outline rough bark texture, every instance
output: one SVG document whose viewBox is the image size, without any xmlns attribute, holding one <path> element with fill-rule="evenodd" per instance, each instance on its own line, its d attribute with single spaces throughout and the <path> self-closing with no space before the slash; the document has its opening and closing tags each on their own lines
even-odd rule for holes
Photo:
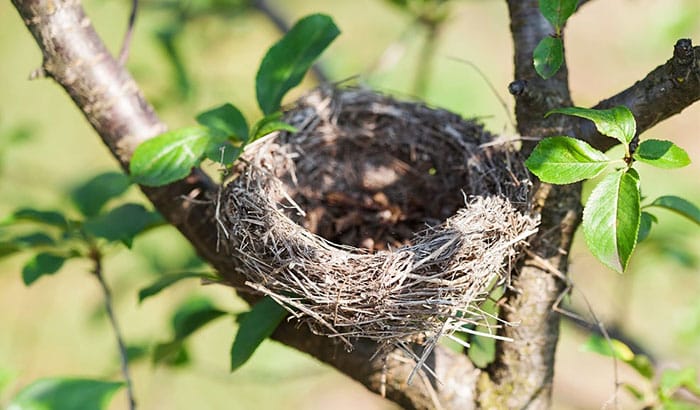
<svg viewBox="0 0 700 410">
<path fill-rule="evenodd" d="M 391 356 L 385 366 L 381 357 L 372 358 L 376 347 L 370 343 L 360 344 L 350 355 L 329 339 L 312 335 L 306 328 L 296 329 L 291 322 L 283 324 L 274 335 L 276 339 L 318 358 L 359 381 L 376 393 L 385 386 L 387 397 L 407 408 L 519 408 L 548 408 L 550 402 L 554 352 L 558 336 L 559 319 L 550 309 L 565 286 L 551 271 L 566 272 L 568 249 L 580 215 L 580 186 L 553 187 L 542 184 L 536 193 L 536 202 L 542 213 L 542 229 L 530 250 L 540 257 L 525 260 L 514 278 L 514 290 L 507 294 L 509 308 L 503 315 L 504 320 L 521 324 L 503 331 L 516 342 L 498 344 L 496 362 L 485 372 L 477 371 L 466 358 L 438 348 L 431 361 L 442 383 L 418 378 L 410 387 L 405 384 L 410 365 Z M 12 0 L 15 6 L 43 52 L 43 73 L 57 81 L 68 93 L 123 167 L 127 169 L 131 153 L 139 143 L 165 130 L 165 125 L 159 120 L 131 77 L 110 55 L 93 29 L 78 0 Z M 515 79 L 510 88 L 516 99 L 518 130 L 522 135 L 540 137 L 564 132 L 582 136 L 604 149 L 612 140 L 603 139 L 584 123 L 566 116 L 553 116 L 544 121 L 543 114 L 551 108 L 571 105 L 566 66 L 551 79 L 544 81 L 536 75 L 531 63 L 533 49 L 552 29 L 539 13 L 537 0 L 508 0 L 515 51 Z M 600 103 L 600 108 L 624 103 L 634 112 L 641 132 L 700 99 L 700 51 L 686 41 L 678 43 L 673 58 L 625 91 Z M 206 175 L 196 170 L 187 179 L 159 188 L 143 188 L 144 192 L 162 214 L 187 237 L 203 258 L 209 262 L 234 286 L 242 287 L 242 279 L 229 259 L 216 251 L 216 228 L 213 205 L 198 205 L 182 197 L 204 200 L 214 198 L 218 189 Z M 255 301 L 254 295 L 241 293 L 249 301 Z M 480 391 L 477 399 L 475 388 L 477 378 Z"/>
</svg>

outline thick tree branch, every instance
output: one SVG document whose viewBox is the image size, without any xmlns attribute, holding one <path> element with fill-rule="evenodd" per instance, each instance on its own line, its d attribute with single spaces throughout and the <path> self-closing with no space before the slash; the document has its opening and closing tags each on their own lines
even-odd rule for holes
<svg viewBox="0 0 700 410">
<path fill-rule="evenodd" d="M 131 76 L 109 53 L 94 30 L 78 0 L 12 0 L 15 6 L 43 53 L 43 71 L 65 89 L 124 169 L 127 170 L 132 152 L 139 143 L 164 131 L 166 127 L 158 118 Z M 315 356 L 362 383 L 376 393 L 385 388 L 388 397 L 408 408 L 433 408 L 438 401 L 443 408 L 468 408 L 473 401 L 474 384 L 477 374 L 466 358 L 460 358 L 440 348 L 436 348 L 431 363 L 438 373 L 441 383 L 433 381 L 427 384 L 417 380 L 410 386 L 406 385 L 407 370 L 411 366 L 392 355 L 386 363 L 389 372 L 382 371 L 386 362 L 380 357 L 375 357 L 376 345 L 360 342 L 352 354 L 344 353 L 331 339 L 310 334 L 307 328 L 296 329 L 292 323 L 286 323 L 277 330 L 276 339 L 300 350 Z M 187 179 L 159 188 L 141 188 L 160 213 L 191 242 L 201 257 L 210 262 L 233 287 L 244 289 L 243 277 L 225 254 L 217 252 L 217 228 L 213 203 L 203 205 L 189 199 L 210 200 L 216 197 L 218 187 L 204 174 L 196 170 Z M 241 296 L 250 302 L 255 301 L 256 296 L 242 292 Z"/>
<path fill-rule="evenodd" d="M 567 270 L 567 255 L 580 212 L 580 188 L 578 184 L 558 187 L 542 184 L 537 189 L 534 199 L 536 211 L 542 213 L 540 231 L 531 241 L 531 251 L 538 258 L 526 258 L 513 275 L 513 288 L 507 292 L 507 306 L 502 315 L 505 320 L 519 325 L 504 328 L 502 334 L 513 339 L 513 342 L 497 342 L 496 360 L 481 377 L 479 385 L 479 400 L 482 408 L 502 408 L 511 409 L 532 408 L 537 409 L 550 407 L 555 348 L 558 340 L 560 316 L 551 309 L 565 287 L 565 283 L 556 277 L 552 270 L 565 274 Z M 544 114 L 552 108 L 571 105 L 566 64 L 563 64 L 559 72 L 548 80 L 543 80 L 536 74 L 532 62 L 533 51 L 541 39 L 552 33 L 552 27 L 540 13 L 537 0 L 508 0 L 515 54 L 515 80 L 510 89 L 516 96 L 516 114 L 520 135 L 540 138 L 569 130 L 570 124 L 565 116 L 554 116 L 544 119 Z M 533 144 L 523 144 L 523 152 L 532 150 Z M 543 259 L 547 266 L 540 264 Z"/>
<path fill-rule="evenodd" d="M 690 39 L 680 39 L 675 43 L 673 55 L 666 63 L 657 67 L 641 80 L 625 90 L 611 97 L 600 102 L 593 108 L 602 109 L 623 105 L 629 108 L 635 116 L 638 134 L 652 127 L 658 123 L 678 113 L 700 99 L 700 46 L 693 47 Z M 616 144 L 616 140 L 600 135 L 590 121 L 580 121 L 580 133 L 574 135 L 589 142 L 598 149 L 606 150 Z"/>
</svg>

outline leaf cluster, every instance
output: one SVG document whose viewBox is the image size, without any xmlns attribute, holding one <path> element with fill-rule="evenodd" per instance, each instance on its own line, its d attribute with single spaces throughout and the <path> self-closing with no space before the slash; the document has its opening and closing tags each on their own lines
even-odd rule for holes
<svg viewBox="0 0 700 410">
<path fill-rule="evenodd" d="M 256 78 L 256 92 L 258 104 L 264 116 L 251 126 L 237 107 L 229 103 L 208 110 L 195 117 L 199 125 L 170 131 L 148 140 L 137 147 L 130 162 L 130 173 L 136 183 L 149 186 L 161 186 L 184 178 L 205 159 L 229 166 L 239 157 L 246 145 L 270 133 L 283 130 L 293 132 L 295 128 L 281 120 L 280 104 L 287 92 L 299 84 L 313 63 L 340 32 L 330 17 L 322 14 L 313 14 L 299 20 L 286 35 L 268 50 L 259 67 Z"/>
<path fill-rule="evenodd" d="M 551 110 L 547 115 L 558 114 L 573 115 L 593 121 L 598 131 L 602 134 L 618 140 L 625 148 L 624 158 L 614 159 L 583 141 L 567 136 L 550 137 L 540 141 L 526 161 L 527 168 L 544 182 L 556 184 L 568 184 L 599 177 L 607 170 L 612 169 L 594 188 L 585 206 L 583 216 L 583 230 L 588 247 L 599 260 L 612 269 L 621 272 L 626 268 L 636 244 L 646 238 L 657 218 L 645 209 L 654 207 L 671 210 L 700 225 L 700 209 L 685 199 L 669 195 L 660 197 L 642 206 L 640 177 L 634 166 L 637 161 L 664 169 L 681 168 L 691 163 L 688 155 L 683 149 L 668 141 L 652 139 L 642 141 L 634 152 L 630 149 L 636 134 L 636 124 L 633 114 L 625 107 L 620 106 L 605 110 L 597 110 L 575 107 Z"/>
<path fill-rule="evenodd" d="M 683 399 L 683 395 L 676 394 L 682 390 L 700 399 L 700 385 L 698 381 L 696 368 L 688 367 L 677 369 L 668 368 L 663 370 L 658 370 L 646 355 L 634 353 L 627 345 L 616 339 L 607 339 L 598 335 L 592 335 L 581 347 L 582 351 L 592 352 L 607 357 L 614 357 L 634 369 L 652 387 L 651 394 L 646 393 L 636 385 L 628 382 L 622 384 L 626 391 L 632 395 L 645 408 L 682 409 L 693 409 L 697 407 Z"/>
<path fill-rule="evenodd" d="M 533 62 L 535 70 L 542 78 L 547 79 L 557 73 L 564 61 L 564 49 L 562 37 L 562 30 L 568 19 L 576 10 L 578 4 L 578 0 L 539 0 L 539 7 L 540 11 L 544 17 L 554 28 L 554 32 L 540 41 L 533 52 Z"/>
</svg>

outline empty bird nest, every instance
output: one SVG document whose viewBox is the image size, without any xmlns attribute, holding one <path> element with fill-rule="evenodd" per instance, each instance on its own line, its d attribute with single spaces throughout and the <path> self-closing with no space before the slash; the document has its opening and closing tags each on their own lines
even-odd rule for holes
<svg viewBox="0 0 700 410">
<path fill-rule="evenodd" d="M 503 282 L 518 250 L 536 229 L 537 221 L 529 215 L 528 196 L 530 185 L 524 165 L 510 143 L 499 143 L 476 122 L 465 120 L 453 113 L 412 102 L 403 102 L 365 90 L 321 88 L 300 99 L 283 117 L 299 131 L 274 134 L 249 145 L 234 171 L 236 177 L 222 192 L 219 218 L 225 233 L 222 238 L 250 287 L 276 300 L 316 333 L 342 340 L 350 350 L 357 337 L 374 340 L 382 347 L 406 347 L 415 341 L 432 347 L 440 336 L 472 331 L 475 325 L 486 323 L 486 315 L 480 308 L 493 286 Z"/>
</svg>

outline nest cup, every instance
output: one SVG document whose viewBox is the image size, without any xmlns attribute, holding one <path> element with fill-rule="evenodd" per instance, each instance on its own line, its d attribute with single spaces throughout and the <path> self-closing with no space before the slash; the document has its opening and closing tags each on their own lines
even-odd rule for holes
<svg viewBox="0 0 700 410">
<path fill-rule="evenodd" d="M 440 336 L 472 330 L 474 325 L 489 323 L 480 307 L 494 286 L 504 281 L 518 250 L 536 229 L 537 221 L 530 215 L 528 197 L 530 183 L 523 163 L 509 143 L 499 143 L 476 122 L 463 119 L 453 113 L 412 102 L 400 102 L 367 90 L 321 88 L 300 99 L 283 117 L 299 131 L 272 134 L 248 146 L 235 171 L 237 176 L 222 192 L 220 219 L 225 230 L 224 242 L 250 287 L 275 299 L 316 333 L 340 339 L 351 349 L 356 338 L 372 339 L 384 347 L 397 346 L 407 350 L 408 344 L 418 342 L 432 347 Z"/>
</svg>

